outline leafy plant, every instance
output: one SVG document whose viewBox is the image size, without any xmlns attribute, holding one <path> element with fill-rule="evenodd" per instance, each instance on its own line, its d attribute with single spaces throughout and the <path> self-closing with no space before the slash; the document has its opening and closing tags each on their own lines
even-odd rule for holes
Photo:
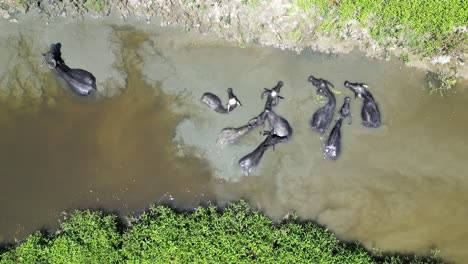
<svg viewBox="0 0 468 264">
<path fill-rule="evenodd" d="M 429 91 L 430 94 L 437 93 L 443 96 L 448 92 L 453 90 L 457 82 L 456 77 L 452 74 L 450 74 L 438 71 L 434 72 L 430 71 L 426 74 L 426 82 L 427 86 L 426 86 Z"/>
<path fill-rule="evenodd" d="M 130 225 L 119 232 L 115 216 L 102 214 L 101 212 L 77 211 L 62 223 L 60 230 L 52 234 L 48 234 L 37 232 L 31 235 L 24 241 L 0 255 L 0 264 L 19 263 L 331 263 L 363 263 L 442 263 L 437 259 L 395 255 L 374 257 L 360 245 L 356 243 L 342 243 L 328 230 L 310 222 L 301 222 L 294 216 L 282 223 L 276 224 L 266 217 L 251 209 L 244 201 L 231 204 L 220 211 L 214 206 L 198 208 L 192 212 L 181 213 L 164 206 L 152 206 L 148 211 L 133 219 Z"/>
<path fill-rule="evenodd" d="M 247 5 L 252 8 L 256 8 L 258 5 L 259 7 L 260 1 L 261 0 L 242 0 L 242 3 Z"/>
<path fill-rule="evenodd" d="M 83 5 L 88 8 L 94 9 L 94 10 L 99 12 L 103 10 L 105 6 L 105 4 L 104 0 L 86 0 Z"/>
<path fill-rule="evenodd" d="M 54 235 L 42 234 L 37 232 L 27 238 L 25 241 L 15 248 L 3 254 L 0 259 L 0 263 L 86 263 L 116 263 L 121 261 L 121 257 L 118 249 L 121 242 L 121 235 L 117 232 L 115 216 L 105 216 L 100 212 L 91 212 L 87 210 L 85 211 L 76 211 L 71 217 L 61 224 L 61 229 Z"/>
<path fill-rule="evenodd" d="M 402 53 L 399 58 L 402 62 L 407 63 L 409 62 L 409 55 L 406 53 Z"/>
</svg>

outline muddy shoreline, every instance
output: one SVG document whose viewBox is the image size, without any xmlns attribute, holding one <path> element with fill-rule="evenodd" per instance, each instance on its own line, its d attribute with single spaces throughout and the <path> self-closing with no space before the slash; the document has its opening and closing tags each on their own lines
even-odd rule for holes
<svg viewBox="0 0 468 264">
<path fill-rule="evenodd" d="M 0 3 L 0 16 L 12 23 L 21 22 L 21 14 L 30 13 L 35 16 L 47 19 L 48 23 L 56 23 L 57 19 L 68 17 L 79 20 L 84 20 L 88 15 L 92 18 L 117 14 L 124 20 L 129 17 L 134 16 L 149 22 L 155 20 L 163 26 L 181 26 L 187 31 L 197 31 L 201 33 L 220 37 L 241 47 L 250 44 L 275 47 L 299 52 L 309 48 L 315 51 L 340 54 L 347 53 L 357 48 L 369 57 L 378 59 L 395 60 L 403 57 L 407 65 L 454 77 L 468 79 L 468 68 L 465 64 L 467 53 L 463 52 L 448 56 L 426 57 L 413 53 L 408 48 L 393 46 L 382 46 L 372 39 L 366 29 L 351 21 L 343 31 L 331 34 L 315 31 L 315 27 L 320 23 L 320 16 L 292 8 L 289 1 L 274 1 L 266 3 L 259 1 L 255 1 L 255 6 L 248 1 L 233 1 L 197 0 L 191 1 L 173 0 L 169 1 L 163 0 L 123 1 L 119 0 L 101 1 L 79 1 L 75 0 L 55 1 L 42 0 L 33 2 L 29 1 L 7 0 Z"/>
</svg>

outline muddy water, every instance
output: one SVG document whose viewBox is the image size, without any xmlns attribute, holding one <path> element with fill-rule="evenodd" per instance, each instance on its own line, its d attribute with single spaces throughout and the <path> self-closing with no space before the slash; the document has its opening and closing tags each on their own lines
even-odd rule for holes
<svg viewBox="0 0 468 264">
<path fill-rule="evenodd" d="M 468 98 L 465 88 L 460 87 L 458 93 L 444 98 L 428 95 L 423 90 L 424 74 L 395 63 L 380 62 L 362 58 L 359 53 L 335 57 L 320 55 L 306 52 L 300 55 L 268 49 L 201 48 L 188 50 L 168 49 L 164 57 L 173 57 L 174 65 L 191 65 L 183 59 L 174 58 L 172 52 L 197 62 L 197 68 L 210 70 L 194 74 L 189 67 L 177 66 L 181 87 L 185 79 L 198 79 L 202 81 L 192 86 L 222 94 L 227 85 L 232 85 L 245 106 L 227 119 L 202 108 L 198 119 L 187 120 L 178 126 L 178 136 L 184 142 L 201 150 L 214 169 L 215 176 L 227 181 L 216 189 L 218 196 L 230 199 L 245 197 L 274 218 L 280 218 L 289 210 L 296 211 L 300 216 L 315 220 L 328 226 L 344 239 L 363 241 L 367 247 L 385 250 L 426 252 L 437 247 L 443 257 L 463 263 L 468 257 L 468 231 L 464 226 L 468 216 L 468 211 L 465 207 L 468 197 L 467 165 L 464 161 L 467 157 L 465 132 L 468 128 L 465 102 Z M 313 100 L 314 89 L 306 80 L 311 73 L 329 80 L 336 85 L 338 105 L 342 104 L 345 95 L 352 96 L 343 86 L 344 80 L 366 82 L 380 105 L 384 125 L 378 129 L 367 129 L 360 124 L 360 101 L 353 101 L 351 106 L 354 117 L 353 125 L 342 125 L 343 147 L 341 158 L 336 162 L 324 160 L 321 151 L 322 138 L 310 129 L 308 123 L 314 111 L 319 107 Z M 282 93 L 285 98 L 276 111 L 288 119 L 295 131 L 291 142 L 266 153 L 261 164 L 253 175 L 246 177 L 239 172 L 237 161 L 261 142 L 263 137 L 253 132 L 236 146 L 217 146 L 214 140 L 223 127 L 241 125 L 260 112 L 263 104 L 258 97 L 264 87 L 272 87 L 280 78 L 285 84 Z M 193 74 L 198 78 L 184 78 Z"/>
<path fill-rule="evenodd" d="M 109 21 L 106 30 L 112 31 L 112 46 L 118 44 L 117 69 L 127 77 L 125 93 L 109 99 L 82 100 L 69 93 L 49 74 L 45 81 L 58 92 L 52 105 L 44 102 L 37 111 L 23 111 L 4 102 L 0 108 L 1 128 L 0 148 L 2 187 L 0 198 L 1 217 L 0 232 L 5 240 L 21 236 L 41 226 L 54 224 L 61 211 L 81 207 L 100 207 L 125 213 L 142 209 L 152 202 L 171 201 L 180 206 L 192 206 L 206 199 L 215 199 L 221 202 L 244 198 L 277 220 L 290 211 L 296 211 L 301 217 L 315 220 L 327 226 L 344 239 L 362 241 L 368 248 L 425 253 L 436 247 L 444 258 L 462 263 L 468 258 L 468 230 L 465 226 L 468 216 L 468 186 L 465 136 L 468 126 L 465 103 L 468 96 L 461 86 L 457 93 L 443 98 L 429 95 L 422 90 L 424 74 L 394 62 L 385 62 L 368 59 L 356 52 L 347 55 L 335 56 L 306 52 L 299 54 L 262 47 L 239 47 L 205 36 L 183 33 L 178 30 L 134 23 L 138 29 L 115 27 Z M 364 128 L 360 123 L 360 100 L 352 100 L 353 124 L 342 126 L 343 142 L 342 156 L 336 161 L 324 160 L 321 151 L 322 138 L 310 129 L 308 123 L 313 113 L 320 105 L 314 101 L 315 90 L 306 80 L 310 74 L 327 79 L 335 84 L 339 107 L 345 95 L 352 96 L 342 85 L 345 80 L 367 82 L 382 111 L 383 127 L 376 129 Z M 285 98 L 275 110 L 289 120 L 294 130 L 292 141 L 266 153 L 259 167 L 249 176 L 242 175 L 237 164 L 238 159 L 252 150 L 263 140 L 258 130 L 248 135 L 237 145 L 220 146 L 215 143 L 220 129 L 229 126 L 240 126 L 263 110 L 259 95 L 264 87 L 272 87 L 279 79 L 286 83 L 281 93 Z M 227 115 L 216 114 L 198 101 L 205 91 L 216 93 L 225 101 L 227 87 L 232 87 L 244 106 Z M 93 28 L 83 24 L 86 30 L 93 32 Z"/>
<path fill-rule="evenodd" d="M 196 158 L 174 156 L 177 150 L 171 142 L 178 117 L 170 112 L 167 103 L 176 99 L 172 96 L 157 92 L 157 86 L 148 85 L 141 77 L 138 59 L 134 54 L 135 44 L 144 39 L 144 34 L 134 34 L 131 39 L 122 42 L 122 62 L 120 70 L 127 72 L 127 87 L 123 95 L 110 99 L 89 100 L 77 97 L 71 93 L 46 70 L 47 78 L 45 85 L 59 91 L 54 105 L 50 106 L 45 101 L 35 112 L 18 109 L 8 102 L 3 102 L 0 111 L 2 117 L 0 142 L 1 178 L 0 206 L 2 213 L 0 220 L 1 240 L 10 241 L 14 238 L 20 238 L 41 227 L 55 227 L 62 211 L 70 211 L 76 208 L 103 208 L 110 211 L 118 211 L 123 214 L 145 209 L 150 203 L 167 202 L 179 207 L 193 207 L 204 201 L 214 199 L 210 190 L 210 172 L 205 162 Z"/>
</svg>

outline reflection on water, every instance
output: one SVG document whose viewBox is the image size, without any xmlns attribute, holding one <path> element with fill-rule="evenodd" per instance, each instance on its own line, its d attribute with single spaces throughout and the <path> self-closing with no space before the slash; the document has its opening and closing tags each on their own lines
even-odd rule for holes
<svg viewBox="0 0 468 264">
<path fill-rule="evenodd" d="M 9 217 L 1 219 L 1 233 L 6 238 L 12 238 L 17 223 L 26 229 L 23 234 L 44 224 L 53 222 L 61 210 L 79 207 L 103 207 L 124 212 L 140 209 L 155 201 L 174 199 L 179 206 L 191 206 L 206 198 L 224 201 L 246 198 L 255 206 L 276 219 L 293 210 L 302 217 L 315 220 L 335 231 L 342 238 L 361 241 L 370 248 L 426 253 L 432 248 L 438 248 L 442 257 L 462 263 L 467 257 L 468 231 L 464 226 L 468 217 L 468 186 L 466 154 L 468 120 L 465 103 L 468 97 L 464 91 L 444 98 L 427 95 L 422 89 L 423 73 L 392 63 L 366 59 L 359 53 L 333 57 L 309 52 L 300 54 L 259 47 L 238 48 L 217 40 L 167 29 L 141 26 L 146 34 L 126 28 L 114 28 L 117 41 L 121 43 L 123 70 L 128 75 L 127 89 L 121 96 L 96 102 L 81 101 L 65 92 L 58 96 L 56 105 L 42 108 L 35 114 L 18 113 L 5 106 L 0 107 L 0 116 L 9 116 L 1 124 L 0 148 L 2 187 L 0 207 Z M 309 127 L 309 119 L 319 106 L 313 99 L 316 89 L 306 81 L 309 74 L 332 81 L 337 91 L 337 105 L 341 106 L 344 96 L 353 96 L 343 85 L 344 80 L 368 83 L 382 111 L 383 126 L 377 129 L 364 128 L 360 121 L 361 101 L 352 99 L 353 125 L 342 125 L 342 154 L 337 161 L 324 160 L 321 152 L 322 138 Z M 289 121 L 295 131 L 292 140 L 266 152 L 260 165 L 250 177 L 243 176 L 237 164 L 238 159 L 254 149 L 263 138 L 256 129 L 235 145 L 219 146 L 215 141 L 222 128 L 242 125 L 261 112 L 264 104 L 259 98 L 264 87 L 272 87 L 281 79 L 285 84 L 281 92 L 285 98 L 275 110 Z M 216 113 L 198 101 L 204 92 L 213 92 L 225 100 L 227 87 L 232 87 L 244 106 L 226 116 Z M 48 85 L 58 85 L 49 75 Z"/>
</svg>

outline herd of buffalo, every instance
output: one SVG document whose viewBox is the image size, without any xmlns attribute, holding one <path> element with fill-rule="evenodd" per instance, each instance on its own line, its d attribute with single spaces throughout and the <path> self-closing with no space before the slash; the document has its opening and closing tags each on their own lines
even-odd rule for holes
<svg viewBox="0 0 468 264">
<path fill-rule="evenodd" d="M 264 154 L 267 149 L 274 146 L 279 143 L 285 143 L 291 138 L 293 130 L 287 120 L 273 111 L 273 107 L 278 105 L 280 99 L 284 99 L 280 94 L 281 87 L 285 84 L 280 80 L 276 86 L 270 89 L 265 88 L 261 95 L 262 100 L 266 95 L 267 97 L 263 111 L 257 116 L 248 121 L 246 125 L 239 127 L 231 127 L 223 129 L 217 140 L 218 144 L 229 144 L 236 143 L 240 137 L 246 134 L 257 126 L 264 125 L 265 121 L 268 121 L 270 130 L 263 132 L 265 139 L 251 152 L 240 159 L 239 164 L 243 171 L 248 174 L 252 169 L 258 165 Z M 311 76 L 307 79 L 311 84 L 315 86 L 318 94 L 328 99 L 327 103 L 316 111 L 313 115 L 310 124 L 313 130 L 321 134 L 324 134 L 333 120 L 336 106 L 336 99 L 329 86 L 334 87 L 329 81 Z M 367 127 L 375 128 L 380 126 L 381 122 L 379 109 L 372 95 L 367 89 L 367 85 L 362 83 L 352 83 L 345 81 L 343 85 L 353 91 L 356 97 L 360 97 L 363 101 L 361 113 L 362 120 L 362 124 Z M 344 102 L 338 113 L 339 117 L 331 131 L 324 145 L 323 153 L 326 159 L 337 159 L 341 151 L 341 126 L 344 118 L 350 118 L 349 125 L 352 121 L 350 110 L 350 97 L 345 97 Z M 234 94 L 232 88 L 228 88 L 228 100 L 226 108 L 222 103 L 221 99 L 217 96 L 208 92 L 202 95 L 201 101 L 217 112 L 222 113 L 229 113 L 242 104 Z"/>
<path fill-rule="evenodd" d="M 276 86 L 270 89 L 265 88 L 261 95 L 261 99 L 266 98 L 266 103 L 261 113 L 248 121 L 246 125 L 239 127 L 231 127 L 223 129 L 217 140 L 218 144 L 231 144 L 236 142 L 244 135 L 258 126 L 264 126 L 267 120 L 270 130 L 262 132 L 266 139 L 251 152 L 240 159 L 238 163 L 245 173 L 250 173 L 252 169 L 258 165 L 266 150 L 270 147 L 274 148 L 276 144 L 288 142 L 292 135 L 293 131 L 288 121 L 273 111 L 273 107 L 279 104 L 280 99 L 285 99 L 279 94 L 284 82 L 279 81 Z M 92 95 L 96 90 L 96 78 L 88 71 L 81 69 L 73 69 L 67 66 L 61 56 L 61 43 L 51 44 L 49 52 L 43 54 L 45 61 L 53 72 L 64 80 L 70 87 L 73 92 L 81 96 Z M 310 124 L 313 130 L 321 134 L 325 133 L 333 120 L 336 106 L 336 99 L 329 86 L 335 87 L 329 81 L 311 76 L 307 80 L 317 88 L 317 94 L 327 98 L 328 102 L 313 114 Z M 355 95 L 363 100 L 361 114 L 363 126 L 374 128 L 381 126 L 380 111 L 372 95 L 367 89 L 367 85 L 362 83 L 353 83 L 345 81 L 344 86 L 350 89 Z M 345 97 L 343 105 L 338 112 L 339 117 L 331 131 L 324 145 L 324 157 L 330 159 L 337 159 L 341 151 L 341 127 L 343 119 L 349 117 L 351 125 L 350 97 Z M 203 94 L 201 101 L 218 113 L 226 114 L 231 112 L 238 106 L 242 106 L 240 100 L 235 96 L 232 88 L 228 88 L 228 101 L 225 107 L 219 97 L 211 93 Z"/>
</svg>

